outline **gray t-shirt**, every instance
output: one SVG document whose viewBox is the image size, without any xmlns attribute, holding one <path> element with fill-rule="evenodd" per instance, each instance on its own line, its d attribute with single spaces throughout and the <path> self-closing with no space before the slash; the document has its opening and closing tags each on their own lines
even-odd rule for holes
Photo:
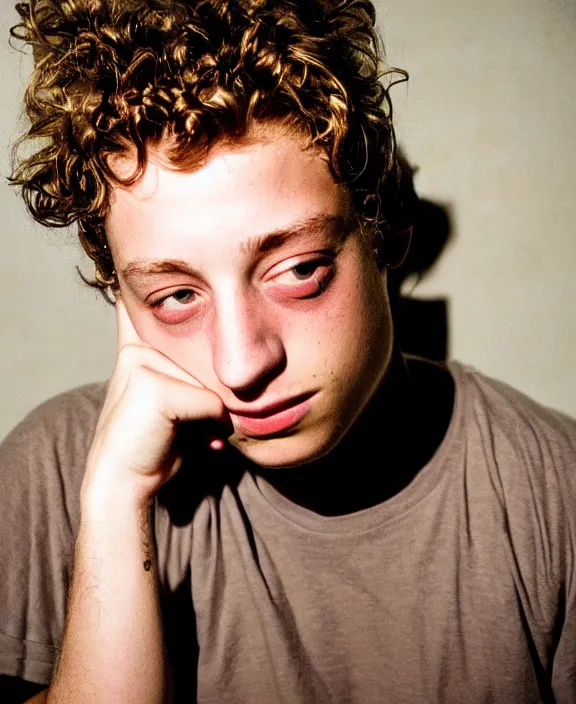
<svg viewBox="0 0 576 704">
<path fill-rule="evenodd" d="M 554 702 L 576 704 L 576 422 L 539 406 L 512 389 L 457 364 L 450 365 L 456 389 L 454 415 L 440 448 L 407 488 L 383 504 L 343 517 L 323 517 L 290 503 L 260 477 L 228 467 L 226 451 L 210 466 L 187 467 L 162 491 L 155 506 L 155 527 L 166 631 L 180 701 L 208 703 L 291 704 L 307 703 L 466 704 Z M 89 386 L 58 397 L 33 412 L 0 447 L 0 557 L 0 672 L 47 684 L 64 625 L 84 463 L 103 398 L 102 386 Z"/>
</svg>

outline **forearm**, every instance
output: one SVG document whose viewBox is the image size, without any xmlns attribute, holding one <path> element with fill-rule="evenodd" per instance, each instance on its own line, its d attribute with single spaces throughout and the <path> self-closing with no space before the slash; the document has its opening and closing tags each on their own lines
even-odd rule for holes
<svg viewBox="0 0 576 704">
<path fill-rule="evenodd" d="M 170 699 L 167 692 L 167 665 L 164 649 L 158 591 L 157 571 L 147 507 L 130 501 L 126 502 L 116 496 L 109 500 L 84 498 L 80 528 L 76 546 L 75 566 L 70 595 L 67 621 L 59 664 L 48 693 L 48 704 L 95 704 L 102 702 L 109 704 L 163 704 Z"/>
<path fill-rule="evenodd" d="M 150 501 L 178 469 L 182 456 L 173 445 L 179 424 L 209 419 L 222 421 L 229 417 L 221 399 L 165 356 L 140 340 L 120 297 L 116 303 L 119 334 L 119 351 L 114 371 L 95 431 L 81 488 L 81 517 L 67 617 L 60 660 L 48 693 L 48 704 L 163 704 L 172 700 L 168 661 L 164 647 L 158 589 L 158 578 L 148 508 Z"/>
</svg>

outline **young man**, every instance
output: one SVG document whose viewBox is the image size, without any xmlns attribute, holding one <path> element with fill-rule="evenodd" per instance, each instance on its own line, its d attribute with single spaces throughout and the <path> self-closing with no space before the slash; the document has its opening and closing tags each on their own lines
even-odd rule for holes
<svg viewBox="0 0 576 704">
<path fill-rule="evenodd" d="M 3 521 L 0 546 L 8 572 L 0 585 L 0 661 L 7 676 L 48 686 L 34 702 L 395 702 L 576 702 L 576 472 L 576 424 L 457 363 L 447 367 L 404 357 L 395 346 L 386 272 L 405 251 L 414 201 L 395 154 L 388 95 L 380 82 L 370 2 L 115 2 L 111 0 L 41 0 L 17 5 L 23 23 L 14 32 L 35 46 L 36 66 L 27 101 L 32 139 L 43 138 L 41 149 L 24 161 L 15 176 L 36 219 L 49 224 L 79 223 L 81 242 L 96 264 L 96 284 L 115 298 L 119 333 L 118 361 L 109 385 L 82 388 L 44 404 L 11 434 L 0 450 Z"/>
</svg>

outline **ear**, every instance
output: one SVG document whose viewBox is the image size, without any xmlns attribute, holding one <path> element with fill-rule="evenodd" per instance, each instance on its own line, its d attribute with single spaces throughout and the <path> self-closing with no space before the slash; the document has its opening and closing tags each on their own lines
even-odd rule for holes
<svg viewBox="0 0 576 704">
<path fill-rule="evenodd" d="M 413 225 L 403 230 L 389 233 L 380 249 L 379 256 L 379 263 L 384 266 L 390 269 L 395 269 L 401 266 L 405 260 L 409 250 L 412 236 Z"/>
</svg>

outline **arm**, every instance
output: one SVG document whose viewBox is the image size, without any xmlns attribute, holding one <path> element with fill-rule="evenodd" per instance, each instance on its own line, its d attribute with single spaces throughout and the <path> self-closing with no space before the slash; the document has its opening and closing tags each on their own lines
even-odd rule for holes
<svg viewBox="0 0 576 704">
<path fill-rule="evenodd" d="M 167 682 L 167 664 L 164 654 L 155 562 L 147 506 L 132 500 L 130 496 L 120 494 L 113 497 L 102 497 L 98 500 L 84 500 L 80 530 L 76 546 L 74 575 L 71 588 L 68 615 L 61 656 L 47 699 L 48 704 L 64 702 L 136 702 L 144 704 L 158 704 L 169 700 Z"/>
<path fill-rule="evenodd" d="M 216 395 L 199 386 L 195 380 L 165 357 L 139 341 L 123 306 L 117 303 L 121 349 L 89 456 L 81 494 L 81 515 L 67 617 L 60 659 L 45 700 L 49 704 L 131 704 L 162 704 L 171 700 L 167 661 L 163 641 L 156 565 L 149 515 L 151 501 L 159 489 L 177 470 L 181 460 L 172 446 L 177 426 L 181 421 L 223 417 L 223 404 Z"/>
</svg>

